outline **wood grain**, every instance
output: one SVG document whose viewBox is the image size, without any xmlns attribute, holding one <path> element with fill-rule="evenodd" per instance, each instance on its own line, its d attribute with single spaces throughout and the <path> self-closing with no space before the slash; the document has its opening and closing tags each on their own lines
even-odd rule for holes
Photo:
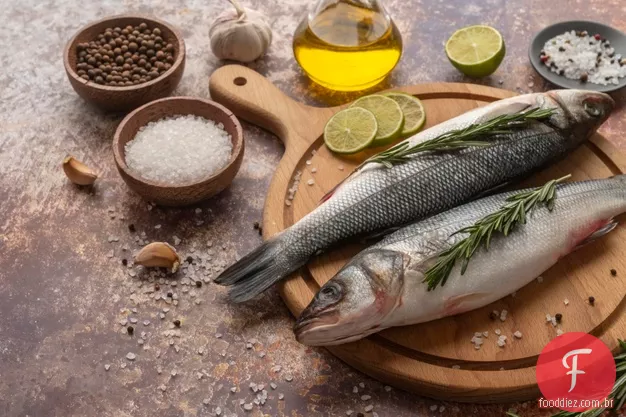
<svg viewBox="0 0 626 417">
<path fill-rule="evenodd" d="M 236 116 L 229 110 L 217 103 L 207 100 L 189 97 L 171 97 L 154 101 L 143 106 L 130 113 L 122 120 L 115 133 L 113 143 L 114 158 L 119 172 L 128 186 L 147 200 L 163 206 L 180 206 L 189 205 L 211 197 L 228 187 L 240 168 L 244 153 L 244 142 L 242 128 Z M 229 163 L 220 170 L 204 179 L 193 183 L 176 186 L 161 183 L 145 179 L 134 173 L 127 165 L 125 159 L 125 144 L 134 138 L 140 128 L 151 122 L 167 117 L 191 114 L 224 124 L 225 129 L 231 137 L 233 148 Z"/>
<path fill-rule="evenodd" d="M 186 56 L 185 45 L 182 35 L 172 26 L 163 21 L 150 17 L 138 15 L 120 15 L 109 17 L 89 24 L 80 29 L 66 44 L 63 55 L 65 71 L 73 88 L 84 100 L 104 110 L 115 112 L 124 112 L 129 111 L 149 102 L 169 95 L 176 87 L 180 81 L 184 71 Z M 121 87 L 102 85 L 80 78 L 76 71 L 77 58 L 76 47 L 79 43 L 94 41 L 107 27 L 124 27 L 129 25 L 136 26 L 143 22 L 147 23 L 150 28 L 160 28 L 165 43 L 171 43 L 174 47 L 174 62 L 169 70 L 153 80 L 132 86 L 125 86 Z"/>
<path fill-rule="evenodd" d="M 538 394 L 534 371 L 537 356 L 546 343 L 556 336 L 556 329 L 545 321 L 545 314 L 563 313 L 564 318 L 561 327 L 564 331 L 585 331 L 600 337 L 610 348 L 617 349 L 617 338 L 626 334 L 626 321 L 622 320 L 624 307 L 622 297 L 626 289 L 625 279 L 611 277 L 610 268 L 626 272 L 626 249 L 619 243 L 626 238 L 626 229 L 618 228 L 615 232 L 565 258 L 543 275 L 543 283 L 533 282 L 517 293 L 476 311 L 423 324 L 390 329 L 361 341 L 329 348 L 331 352 L 354 367 L 383 381 L 430 397 L 471 402 L 498 402 L 530 399 Z M 286 150 L 271 184 L 264 211 L 264 237 L 268 238 L 286 228 L 317 207 L 320 198 L 364 159 L 365 153 L 349 158 L 340 158 L 329 152 L 323 144 L 321 133 L 328 118 L 342 107 L 316 108 L 298 103 L 287 97 L 257 73 L 242 66 L 226 66 L 216 71 L 209 82 L 212 97 L 230 108 L 239 116 L 271 131 L 284 141 Z M 477 85 L 444 83 L 434 83 L 401 88 L 400 91 L 418 96 L 425 104 L 428 127 L 489 102 L 512 96 L 512 92 Z M 526 181 L 526 185 L 541 184 L 547 179 L 572 172 L 574 180 L 605 177 L 624 172 L 626 159 L 597 133 L 592 139 L 560 163 Z M 363 247 L 352 245 L 331 252 L 311 261 L 304 269 L 280 284 L 281 295 L 291 311 L 296 316 L 305 308 L 321 285 L 333 276 L 344 263 Z M 285 201 L 295 171 L 303 171 L 301 183 L 292 206 L 286 206 Z M 474 332 L 490 331 L 490 337 L 480 350 L 476 351 L 470 341 Z M 488 320 L 489 312 L 495 310 L 509 310 L 509 317 L 505 322 Z M 509 344 L 504 348 L 496 347 L 494 332 L 496 328 L 509 337 Z M 523 340 L 514 341 L 511 334 L 519 329 L 523 334 Z M 591 294 L 598 300 L 593 307 L 586 302 Z M 313 186 L 305 185 L 308 179 L 316 180 Z M 311 174 L 312 166 L 319 171 Z"/>
</svg>

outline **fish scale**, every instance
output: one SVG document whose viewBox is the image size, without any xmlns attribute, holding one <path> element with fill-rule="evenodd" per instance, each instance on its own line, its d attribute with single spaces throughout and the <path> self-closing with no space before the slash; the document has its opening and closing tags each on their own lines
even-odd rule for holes
<svg viewBox="0 0 626 417">
<path fill-rule="evenodd" d="M 214 282 L 224 285 L 234 285 L 229 295 L 235 302 L 246 301 L 305 264 L 311 257 L 353 237 L 378 234 L 454 207 L 504 184 L 526 176 L 562 157 L 579 145 L 604 121 L 614 106 L 612 99 L 604 93 L 573 90 L 558 90 L 546 93 L 536 93 L 499 101 L 477 109 L 426 130 L 406 140 L 410 146 L 432 139 L 440 135 L 506 114 L 513 114 L 530 108 L 553 109 L 551 116 L 545 121 L 533 121 L 508 133 L 476 138 L 488 142 L 488 146 L 464 148 L 460 150 L 417 153 L 405 162 L 396 164 L 389 168 L 378 163 L 370 163 L 350 175 L 324 203 L 289 228 L 276 235 L 223 272 Z"/>
<path fill-rule="evenodd" d="M 399 166 L 395 173 L 383 167 L 370 171 L 353 187 L 349 184 L 335 195 L 333 200 L 298 225 L 290 235 L 288 249 L 290 256 L 297 256 L 310 250 L 318 251 L 354 234 L 366 234 L 428 216 L 455 206 L 480 192 L 512 180 L 528 171 L 527 165 L 536 169 L 569 151 L 565 134 L 553 131 L 537 135 L 533 129 L 527 129 L 509 138 L 494 138 L 494 146 L 468 148 L 454 155 L 447 154 L 435 155 Z M 387 186 L 386 175 L 398 176 L 392 186 Z M 452 177 L 450 172 L 461 172 L 465 174 Z M 508 148 L 508 152 L 501 152 L 503 146 Z M 490 169 L 495 163 L 500 169 Z"/>
<path fill-rule="evenodd" d="M 615 226 L 614 217 L 626 211 L 626 175 L 620 175 L 605 179 L 563 184 L 556 187 L 554 206 L 550 211 L 545 204 L 539 204 L 526 215 L 526 223 L 518 224 L 508 237 L 494 232 L 489 248 L 481 245 L 470 259 L 465 273 L 461 273 L 461 260 L 456 262 L 445 283 L 429 291 L 423 277 L 439 256 L 468 235 L 459 231 L 472 225 L 501 208 L 511 196 L 528 190 L 509 192 L 483 198 L 422 220 L 399 230 L 358 254 L 322 287 L 312 302 L 302 313 L 295 326 L 297 340 L 308 345 L 332 345 L 356 340 L 389 327 L 421 323 L 483 307 L 523 287 L 553 265 L 563 256 L 589 242 L 609 233 Z"/>
</svg>

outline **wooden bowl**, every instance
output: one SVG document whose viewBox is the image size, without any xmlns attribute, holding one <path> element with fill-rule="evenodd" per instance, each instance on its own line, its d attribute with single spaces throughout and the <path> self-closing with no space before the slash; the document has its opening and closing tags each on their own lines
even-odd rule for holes
<svg viewBox="0 0 626 417">
<path fill-rule="evenodd" d="M 128 186 L 147 200 L 165 206 L 182 206 L 195 203 L 213 196 L 228 187 L 240 168 L 244 152 L 244 143 L 241 125 L 235 115 L 225 107 L 215 102 L 198 98 L 186 97 L 171 97 L 154 101 L 139 108 L 130 113 L 122 120 L 115 133 L 113 143 L 113 149 L 115 161 L 120 174 Z M 174 186 L 145 179 L 128 168 L 125 159 L 125 144 L 133 139 L 140 128 L 151 122 L 167 117 L 189 114 L 200 116 L 218 123 L 222 123 L 231 137 L 233 148 L 230 160 L 226 166 L 217 172 L 197 182 Z"/>
<path fill-rule="evenodd" d="M 82 98 L 100 108 L 108 111 L 123 112 L 131 110 L 151 101 L 167 96 L 174 90 L 180 81 L 184 70 L 185 60 L 185 45 L 182 37 L 176 29 L 161 20 L 138 15 L 117 15 L 95 22 L 81 28 L 70 40 L 67 44 L 64 51 L 64 67 L 69 80 L 73 88 Z M 158 27 L 161 31 L 163 39 L 174 46 L 174 62 L 170 69 L 157 78 L 147 82 L 131 86 L 110 86 L 102 85 L 80 78 L 76 71 L 77 59 L 76 47 L 79 43 L 92 41 L 108 27 L 124 27 L 128 25 L 137 25 L 145 21 L 150 28 Z"/>
</svg>

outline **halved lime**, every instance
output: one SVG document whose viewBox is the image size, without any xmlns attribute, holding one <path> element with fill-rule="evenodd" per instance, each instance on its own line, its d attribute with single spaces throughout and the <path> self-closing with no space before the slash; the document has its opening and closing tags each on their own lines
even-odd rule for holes
<svg viewBox="0 0 626 417">
<path fill-rule="evenodd" d="M 404 115 L 399 105 L 393 100 L 382 95 L 375 94 L 362 97 L 353 103 L 349 108 L 362 108 L 368 110 L 373 113 L 378 124 L 378 132 L 373 142 L 372 146 L 379 146 L 388 144 L 400 136 L 404 123 Z"/>
<path fill-rule="evenodd" d="M 378 131 L 378 124 L 376 118 L 373 113 L 365 109 L 357 107 L 345 109 L 335 114 L 327 123 L 324 129 L 324 139 L 328 148 L 334 152 L 345 154 L 352 154 L 364 149 L 370 145 L 374 140 Z"/>
<path fill-rule="evenodd" d="M 424 108 L 420 100 L 412 95 L 396 92 L 389 92 L 384 95 L 394 100 L 400 107 L 404 116 L 404 125 L 400 136 L 407 137 L 414 134 L 422 128 L 426 120 L 426 116 Z"/>
<path fill-rule="evenodd" d="M 476 25 L 463 28 L 454 32 L 445 45 L 445 50 L 448 57 L 452 64 L 458 69 L 465 74 L 472 77 L 482 77 L 492 74 L 498 67 L 502 61 L 505 55 L 505 46 L 504 41 L 500 33 L 495 29 L 491 27 L 483 25 Z"/>
</svg>

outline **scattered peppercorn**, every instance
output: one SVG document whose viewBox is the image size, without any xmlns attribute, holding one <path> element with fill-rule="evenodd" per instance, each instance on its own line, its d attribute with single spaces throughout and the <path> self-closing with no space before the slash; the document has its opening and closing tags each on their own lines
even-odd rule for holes
<svg viewBox="0 0 626 417">
<path fill-rule="evenodd" d="M 489 315 L 489 317 L 492 321 L 497 319 L 498 317 L 498 315 L 493 311 L 491 311 Z"/>
<path fill-rule="evenodd" d="M 92 41 L 79 43 L 76 47 L 77 60 L 76 71 L 78 76 L 90 82 L 111 86 L 130 86 L 143 83 L 159 77 L 170 68 L 174 60 L 174 48 L 171 43 L 165 44 L 162 35 L 162 31 L 158 28 L 150 29 L 145 22 L 137 26 L 127 26 L 123 29 L 119 28 L 107 28 Z M 146 29 L 140 29 L 143 25 Z M 141 71 L 145 71 L 144 75 Z"/>
<path fill-rule="evenodd" d="M 193 261 L 193 257 L 191 256 L 187 256 L 186 260 L 188 264 L 189 263 L 192 263 Z"/>
<path fill-rule="evenodd" d="M 177 319 L 178 320 L 174 320 L 173 323 L 176 327 L 180 327 L 181 325 L 181 321 Z"/>
<path fill-rule="evenodd" d="M 128 265 L 128 261 L 125 257 L 123 260 L 122 258 L 122 264 L 123 266 L 127 266 Z"/>
<path fill-rule="evenodd" d="M 128 228 L 131 233 L 134 233 L 136 230 L 134 224 L 130 224 L 129 223 Z"/>
<path fill-rule="evenodd" d="M 167 297 L 172 298 L 173 297 L 173 293 L 172 292 L 168 292 L 167 295 Z"/>
<path fill-rule="evenodd" d="M 134 327 L 132 326 L 128 326 L 127 329 L 128 334 L 131 335 L 134 333 Z"/>
<path fill-rule="evenodd" d="M 262 237 L 263 230 L 262 226 L 259 226 L 258 231 L 259 235 L 261 235 Z"/>
<path fill-rule="evenodd" d="M 587 82 L 588 80 L 588 74 L 585 72 L 583 72 L 580 77 L 580 81 L 583 82 Z"/>
<path fill-rule="evenodd" d="M 595 302 L 595 297 L 591 296 L 589 296 L 588 300 L 589 304 L 593 306 Z"/>
<path fill-rule="evenodd" d="M 198 286 L 198 288 L 202 287 L 202 281 L 199 280 L 195 282 L 197 288 Z"/>
<path fill-rule="evenodd" d="M 559 51 L 562 52 L 564 52 L 566 49 L 565 48 L 561 46 L 560 48 L 559 46 Z"/>
<path fill-rule="evenodd" d="M 555 316 L 555 318 L 558 324 L 559 323 L 560 323 L 562 319 L 562 315 L 561 313 L 557 313 Z"/>
<path fill-rule="evenodd" d="M 160 290 L 160 286 L 157 282 L 154 287 L 155 291 L 159 291 Z"/>
<path fill-rule="evenodd" d="M 253 227 L 256 231 L 259 227 L 259 222 L 254 222 L 253 225 Z"/>
<path fill-rule="evenodd" d="M 610 272 L 612 276 L 616 276 L 617 275 L 617 271 L 615 269 L 611 269 Z"/>
</svg>

